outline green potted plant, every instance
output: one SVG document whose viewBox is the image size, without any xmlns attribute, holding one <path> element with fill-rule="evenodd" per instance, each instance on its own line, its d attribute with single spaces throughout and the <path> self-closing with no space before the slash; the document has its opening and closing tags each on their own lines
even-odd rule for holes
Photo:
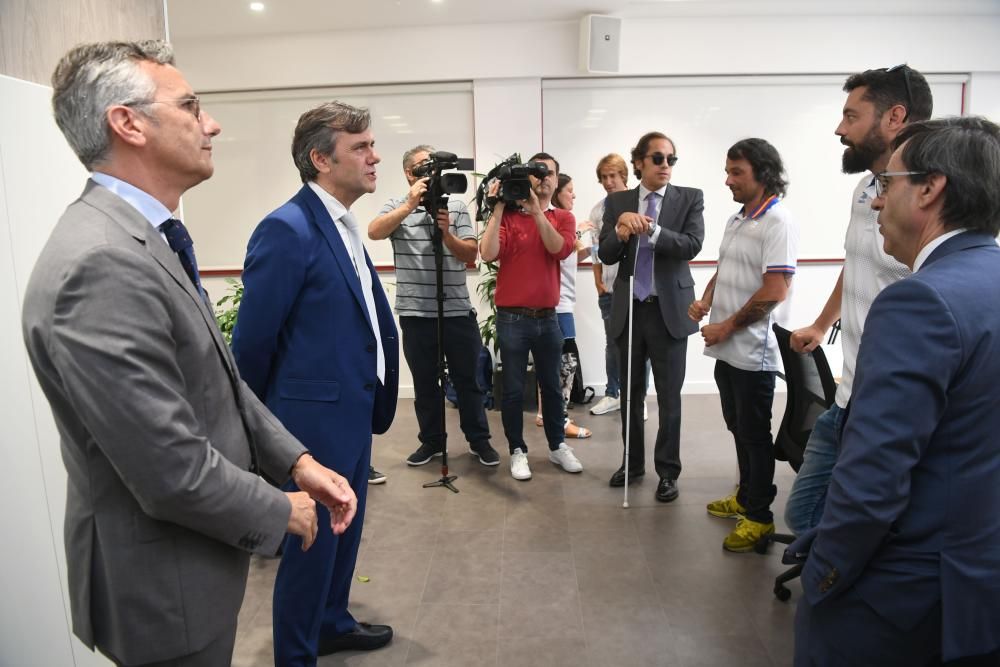
<svg viewBox="0 0 1000 667">
<path fill-rule="evenodd" d="M 228 344 L 231 344 L 232 332 L 236 322 L 238 311 L 242 298 L 244 290 L 242 282 L 233 278 L 227 278 L 226 281 L 230 287 L 228 293 L 216 302 L 216 318 L 219 328 Z"/>
</svg>

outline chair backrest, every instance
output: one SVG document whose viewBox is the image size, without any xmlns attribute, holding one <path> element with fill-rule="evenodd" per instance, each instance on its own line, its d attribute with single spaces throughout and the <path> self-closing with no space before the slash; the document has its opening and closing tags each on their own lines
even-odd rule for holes
<svg viewBox="0 0 1000 667">
<path fill-rule="evenodd" d="M 775 323 L 772 327 L 775 334 L 784 368 L 784 376 L 787 386 L 787 398 L 785 412 L 775 442 L 775 457 L 788 462 L 797 472 L 802 462 L 803 454 L 810 433 L 817 418 L 833 404 L 836 391 L 836 384 L 822 348 L 818 347 L 810 353 L 802 354 L 793 351 L 790 346 L 790 332 Z"/>
</svg>

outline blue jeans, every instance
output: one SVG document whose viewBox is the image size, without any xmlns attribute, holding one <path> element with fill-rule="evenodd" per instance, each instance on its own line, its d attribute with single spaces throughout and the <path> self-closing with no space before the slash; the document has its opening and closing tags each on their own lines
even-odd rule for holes
<svg viewBox="0 0 1000 667">
<path fill-rule="evenodd" d="M 565 417 L 559 374 L 563 343 L 563 337 L 555 314 L 546 318 L 536 319 L 498 309 L 496 320 L 503 372 L 503 391 L 501 407 L 502 422 L 511 453 L 518 448 L 525 452 L 529 451 L 523 439 L 523 394 L 529 351 L 533 357 L 536 376 L 541 394 L 545 435 L 550 450 L 556 450 L 564 439 L 564 421 Z"/>
<path fill-rule="evenodd" d="M 620 392 L 619 361 L 619 353 L 616 342 L 610 332 L 611 311 L 613 294 L 609 291 L 598 296 L 598 302 L 603 322 L 605 333 L 605 359 L 607 380 L 605 394 L 618 399 Z"/>
<path fill-rule="evenodd" d="M 790 531 L 798 535 L 819 524 L 823 512 L 828 487 L 839 449 L 839 442 L 845 414 L 844 410 L 834 403 L 830 408 L 818 417 L 805 448 L 803 462 L 794 481 L 785 509 L 785 521 Z"/>
</svg>

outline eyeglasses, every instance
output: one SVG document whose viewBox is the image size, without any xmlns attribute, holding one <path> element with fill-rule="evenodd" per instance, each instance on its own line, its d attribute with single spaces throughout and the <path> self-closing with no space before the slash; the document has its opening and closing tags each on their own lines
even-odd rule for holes
<svg viewBox="0 0 1000 667">
<path fill-rule="evenodd" d="M 910 68 L 906 63 L 890 67 L 885 70 L 887 74 L 897 71 L 902 73 L 906 97 L 906 116 L 904 116 L 904 120 L 908 117 L 912 104 L 912 99 L 911 88 L 909 78 L 909 74 Z"/>
<path fill-rule="evenodd" d="M 646 156 L 652 160 L 653 164 L 659 166 L 666 162 L 668 166 L 674 166 L 678 160 L 677 156 L 673 154 L 665 155 L 659 152 L 655 152 Z"/>
<path fill-rule="evenodd" d="M 200 122 L 202 113 L 200 105 L 200 99 L 197 95 L 183 98 L 172 100 L 153 100 L 130 103 L 124 106 L 143 106 L 155 104 L 167 104 L 174 105 L 192 114 Z"/>
<path fill-rule="evenodd" d="M 876 197 L 882 197 L 888 189 L 891 177 L 908 176 L 926 175 L 929 173 L 925 171 L 884 171 L 875 175 L 875 183 Z"/>
</svg>

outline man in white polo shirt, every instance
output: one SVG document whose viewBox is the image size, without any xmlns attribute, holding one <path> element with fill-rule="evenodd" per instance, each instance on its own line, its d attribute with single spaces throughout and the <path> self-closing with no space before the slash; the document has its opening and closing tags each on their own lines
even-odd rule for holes
<svg viewBox="0 0 1000 667">
<path fill-rule="evenodd" d="M 726 161 L 726 185 L 742 208 L 727 221 L 716 270 L 701 300 L 694 301 L 689 308 L 690 319 L 699 322 L 711 311 L 710 323 L 701 329 L 706 346 L 705 355 L 717 358 L 714 375 L 719 389 L 724 420 L 734 437 L 740 477 L 737 493 L 707 504 L 708 513 L 714 516 L 739 519 L 735 529 L 724 539 L 723 548 L 735 552 L 749 552 L 760 538 L 775 531 L 770 507 L 775 495 L 771 416 L 776 373 L 779 368 L 779 352 L 770 324 L 780 317 L 776 307 L 786 301 L 797 261 L 799 235 L 797 226 L 781 199 L 787 188 L 782 161 L 778 151 L 764 139 L 750 138 L 739 141 L 729 149 Z"/>
<path fill-rule="evenodd" d="M 844 267 L 824 307 L 812 325 L 793 331 L 790 341 L 792 349 L 799 352 L 809 352 L 822 343 L 828 329 L 839 319 L 842 333 L 843 368 L 834 404 L 817 419 L 806 446 L 804 457 L 785 506 L 785 523 L 793 533 L 800 534 L 817 525 L 823 513 L 827 489 L 839 448 L 840 435 L 852 391 L 857 356 L 865 321 L 872 302 L 885 287 L 909 275 L 911 270 L 885 252 L 877 221 L 877 214 L 870 205 L 876 194 L 874 174 L 884 171 L 892 153 L 891 144 L 897 134 L 909 123 L 929 119 L 932 112 L 932 93 L 924 77 L 906 64 L 894 67 L 869 70 L 849 76 L 842 88 L 848 95 L 836 133 L 845 148 L 842 158 L 842 171 L 847 174 L 864 173 L 853 194 L 850 220 L 846 234 Z"/>
</svg>

